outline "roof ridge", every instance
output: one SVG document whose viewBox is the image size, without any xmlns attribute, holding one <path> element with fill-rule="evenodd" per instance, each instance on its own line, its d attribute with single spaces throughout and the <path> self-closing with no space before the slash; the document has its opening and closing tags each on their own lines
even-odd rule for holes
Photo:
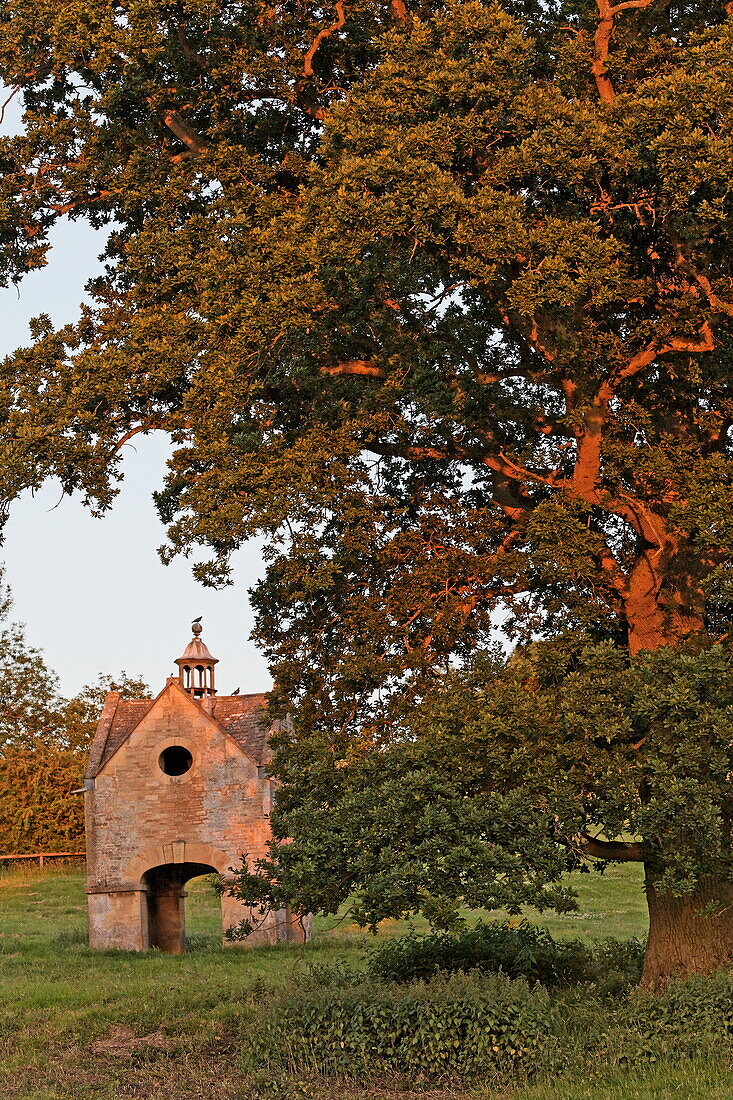
<svg viewBox="0 0 733 1100">
<path fill-rule="evenodd" d="M 268 692 L 255 692 L 253 693 L 249 693 L 226 695 L 222 695 L 218 694 L 213 697 L 214 701 L 214 705 L 218 702 L 226 700 L 243 701 L 248 699 L 267 698 L 269 694 Z"/>
</svg>

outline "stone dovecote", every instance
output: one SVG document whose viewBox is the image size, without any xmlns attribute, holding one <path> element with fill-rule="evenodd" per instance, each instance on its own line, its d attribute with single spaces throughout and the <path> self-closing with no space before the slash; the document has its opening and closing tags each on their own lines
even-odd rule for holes
<svg viewBox="0 0 733 1100">
<path fill-rule="evenodd" d="M 200 624 L 194 624 L 194 636 L 177 664 L 180 675 L 169 678 L 155 700 L 129 700 L 112 691 L 106 699 L 91 748 L 85 782 L 85 799 L 90 947 L 100 949 L 183 951 L 185 940 L 185 884 L 189 879 L 210 872 L 227 877 L 245 855 L 250 862 L 266 854 L 273 786 L 268 774 L 269 736 L 273 731 L 265 721 L 267 697 L 261 694 L 217 696 L 213 669 L 217 662 L 202 641 Z M 222 898 L 222 928 L 226 928 L 248 917 L 258 926 L 244 946 L 303 939 L 306 929 L 285 910 L 267 914 L 252 913 L 226 894 Z"/>
</svg>

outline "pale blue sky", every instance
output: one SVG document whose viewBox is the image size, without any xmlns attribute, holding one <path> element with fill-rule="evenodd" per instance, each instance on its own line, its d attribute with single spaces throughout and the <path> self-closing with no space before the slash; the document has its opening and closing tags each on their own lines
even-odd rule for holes
<svg viewBox="0 0 733 1100">
<path fill-rule="evenodd" d="M 253 623 L 246 592 L 263 570 L 259 547 L 250 544 L 241 550 L 235 559 L 234 586 L 220 591 L 204 588 L 193 579 L 189 562 L 181 560 L 165 568 L 155 552 L 165 534 L 151 502 L 151 492 L 161 484 L 167 452 L 164 436 L 137 437 L 126 450 L 125 484 L 110 514 L 101 520 L 92 518 L 77 499 L 60 499 L 59 487 L 50 483 L 35 497 L 25 493 L 13 506 L 0 553 L 15 602 L 14 618 L 27 624 L 28 640 L 45 651 L 49 663 L 59 674 L 63 690 L 70 695 L 101 672 L 143 675 L 156 691 L 175 669 L 172 663 L 189 641 L 191 618 L 204 615 L 204 639 L 220 662 L 217 671 L 219 692 L 227 693 L 239 686 L 243 693 L 268 689 L 271 683 L 263 657 L 248 638 Z M 103 239 L 82 223 L 65 223 L 57 229 L 48 267 L 28 275 L 18 288 L 0 289 L 0 357 L 29 342 L 28 319 L 44 311 L 56 324 L 74 320 L 86 281 L 95 271 Z"/>
</svg>

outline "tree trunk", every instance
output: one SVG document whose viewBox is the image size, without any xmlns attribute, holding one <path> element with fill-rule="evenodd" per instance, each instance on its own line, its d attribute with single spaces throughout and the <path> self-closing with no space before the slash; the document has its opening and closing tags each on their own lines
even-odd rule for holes
<svg viewBox="0 0 733 1100">
<path fill-rule="evenodd" d="M 626 612 L 628 628 L 628 646 L 630 655 L 634 657 L 644 652 L 656 650 L 664 646 L 676 646 L 686 639 L 702 631 L 704 626 L 702 617 L 693 611 L 684 614 L 677 611 L 664 608 L 655 604 L 650 610 L 645 607 L 627 607 Z"/>
<path fill-rule="evenodd" d="M 733 960 L 733 884 L 709 875 L 702 878 L 695 892 L 681 897 L 657 891 L 654 872 L 645 865 L 645 880 L 650 922 L 648 943 L 641 985 L 649 989 L 661 989 L 671 977 L 694 973 L 708 973 L 730 965 Z"/>
<path fill-rule="evenodd" d="M 654 565 L 647 554 L 643 554 L 636 562 L 628 578 L 624 600 L 624 612 L 628 628 L 628 643 L 630 655 L 635 656 L 642 652 L 655 650 L 663 646 L 676 646 L 685 639 L 704 629 L 704 596 L 694 580 L 678 570 L 674 575 L 674 585 L 672 591 L 660 592 L 660 581 Z"/>
<path fill-rule="evenodd" d="M 661 989 L 672 976 L 710 973 L 733 963 L 733 884 L 710 875 L 702 876 L 694 893 L 677 896 L 657 889 L 658 874 L 645 862 L 645 885 L 649 914 L 649 935 L 641 985 L 649 989 Z M 631 657 L 666 646 L 674 647 L 704 630 L 704 595 L 695 579 L 678 566 L 666 591 L 662 583 L 665 572 L 669 578 L 669 558 L 665 563 L 660 540 L 658 553 L 646 552 L 639 557 L 627 581 L 624 606 L 628 630 L 628 646 Z"/>
</svg>

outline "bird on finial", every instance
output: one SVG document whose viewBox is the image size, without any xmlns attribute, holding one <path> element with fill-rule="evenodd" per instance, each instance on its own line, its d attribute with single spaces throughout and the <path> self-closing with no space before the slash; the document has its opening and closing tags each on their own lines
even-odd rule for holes
<svg viewBox="0 0 733 1100">
<path fill-rule="evenodd" d="M 200 623 L 202 620 L 203 616 L 200 616 L 192 620 L 192 625 Z"/>
<path fill-rule="evenodd" d="M 231 694 L 233 695 L 231 696 L 236 696 L 240 694 L 240 689 L 238 686 Z"/>
</svg>

